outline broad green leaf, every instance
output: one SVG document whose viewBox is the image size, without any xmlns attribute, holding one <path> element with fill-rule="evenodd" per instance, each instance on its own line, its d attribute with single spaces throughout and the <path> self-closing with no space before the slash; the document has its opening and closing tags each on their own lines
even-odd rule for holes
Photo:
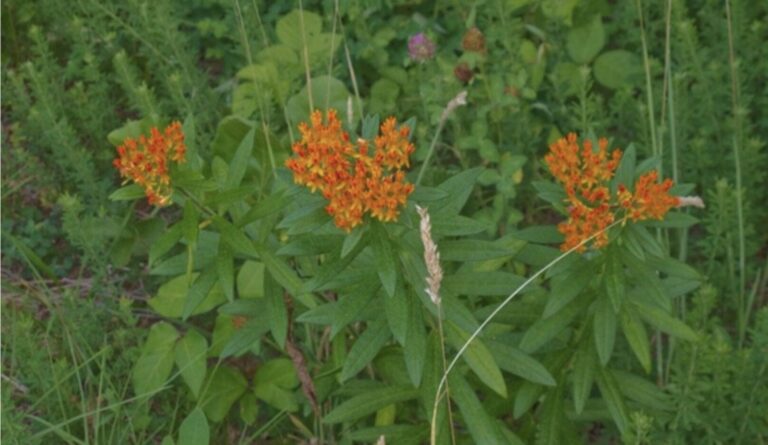
<svg viewBox="0 0 768 445">
<path fill-rule="evenodd" d="M 642 245 L 646 252 L 655 257 L 662 257 L 666 256 L 665 250 L 654 237 L 650 234 L 646 228 L 639 224 L 630 224 L 626 231 L 627 235 L 635 238 L 637 244 Z"/>
<path fill-rule="evenodd" d="M 189 414 L 181 424 L 179 428 L 179 434 L 178 441 L 179 445 L 209 445 L 210 433 L 208 422 L 202 409 L 197 407 Z"/>
<path fill-rule="evenodd" d="M 610 370 L 602 367 L 597 367 L 596 378 L 597 385 L 608 408 L 610 414 L 619 431 L 622 435 L 626 434 L 629 420 L 627 410 L 619 388 Z"/>
<path fill-rule="evenodd" d="M 131 138 L 135 139 L 141 136 L 141 135 L 149 133 L 152 126 L 157 126 L 157 122 L 148 117 L 140 120 L 129 120 L 121 127 L 110 132 L 107 136 L 108 141 L 112 144 L 116 146 L 122 145 L 127 138 Z M 114 57 L 120 57 L 121 52 Z"/>
<path fill-rule="evenodd" d="M 631 87 L 640 84 L 643 74 L 643 69 L 640 57 L 633 53 L 623 50 L 612 50 L 603 53 L 594 61 L 594 74 L 598 82 L 607 87 L 613 89 L 617 89 Z"/>
<path fill-rule="evenodd" d="M 174 350 L 175 354 L 175 362 L 181 373 L 182 378 L 189 387 L 195 397 L 199 396 L 202 384 L 206 376 L 207 342 L 205 338 L 195 330 L 190 329 L 176 345 Z"/>
<path fill-rule="evenodd" d="M 175 442 L 174 442 L 172 437 L 168 435 L 166 435 L 161 443 L 161 445 L 175 445 Z"/>
<path fill-rule="evenodd" d="M 614 347 L 616 331 L 617 319 L 610 302 L 605 298 L 599 298 L 595 304 L 595 311 L 593 321 L 593 330 L 595 343 L 598 356 L 602 365 L 605 366 L 610 359 Z"/>
<path fill-rule="evenodd" d="M 465 361 L 480 380 L 495 392 L 503 397 L 507 396 L 506 384 L 500 369 L 491 353 L 479 338 L 475 338 L 469 345 L 462 356 Z M 464 331 L 451 322 L 446 322 L 444 325 L 446 335 L 448 342 L 458 349 L 462 347 L 471 335 Z"/>
<path fill-rule="evenodd" d="M 449 377 L 451 396 L 458 406 L 465 424 L 476 444 L 503 444 L 504 441 L 491 416 L 486 411 L 483 405 L 465 379 L 458 373 L 452 373 Z"/>
<path fill-rule="evenodd" d="M 623 333 L 633 352 L 642 366 L 646 373 L 650 373 L 651 369 L 651 358 L 650 345 L 647 332 L 644 326 L 637 315 L 633 305 L 626 305 L 622 311 L 621 316 L 621 321 Z"/>
<path fill-rule="evenodd" d="M 580 297 L 574 300 L 556 313 L 548 317 L 539 320 L 527 330 L 520 343 L 519 347 L 522 351 L 530 354 L 536 351 L 554 338 L 561 332 L 569 326 L 570 324 L 589 303 L 589 299 L 584 293 Z"/>
<path fill-rule="evenodd" d="M 135 393 L 140 396 L 156 391 L 164 385 L 170 374 L 174 363 L 174 348 L 178 335 L 176 329 L 171 325 L 165 322 L 158 322 L 151 327 L 146 341 L 141 349 L 141 354 L 133 369 L 132 378 Z"/>
<path fill-rule="evenodd" d="M 679 338 L 685 340 L 694 342 L 699 340 L 697 334 L 688 326 L 670 315 L 665 311 L 659 308 L 642 304 L 635 304 L 638 315 L 651 325 L 668 334 Z"/>
<path fill-rule="evenodd" d="M 118 189 L 111 194 L 110 193 L 109 199 L 113 201 L 127 201 L 139 199 L 145 196 L 145 191 L 140 185 L 136 184 L 129 184 Z"/>
<path fill-rule="evenodd" d="M 258 418 L 259 408 L 258 400 L 254 394 L 250 392 L 246 392 L 241 398 L 239 402 L 240 412 L 240 417 L 245 423 L 249 425 L 253 425 Z"/>
<path fill-rule="evenodd" d="M 488 341 L 487 344 L 498 364 L 501 369 L 516 375 L 534 383 L 549 386 L 557 385 L 555 379 L 541 363 L 522 351 L 505 343 L 494 341 Z"/>
<path fill-rule="evenodd" d="M 309 122 L 309 117 L 310 106 L 309 95 L 311 94 L 315 108 L 346 110 L 348 97 L 350 97 L 350 93 L 344 83 L 336 78 L 325 75 L 312 77 L 310 81 L 311 89 L 306 85 L 295 95 L 288 99 L 286 107 L 288 116 L 291 121 L 295 125 L 301 122 Z"/>
<path fill-rule="evenodd" d="M 264 296 L 264 272 L 265 268 L 263 263 L 249 260 L 247 260 L 240 269 L 237 275 L 237 287 L 240 298 L 248 299 L 253 298 L 260 298 Z"/>
<path fill-rule="evenodd" d="M 636 149 L 634 144 L 630 144 L 622 154 L 621 160 L 616 170 L 616 173 L 613 182 L 612 190 L 616 190 L 619 185 L 623 185 L 629 189 L 633 188 L 636 162 Z"/>
<path fill-rule="evenodd" d="M 419 394 L 417 390 L 411 387 L 402 385 L 395 385 L 367 391 L 349 399 L 337 406 L 323 418 L 323 423 L 330 424 L 353 421 L 369 415 L 386 406 L 416 398 Z"/>
<path fill-rule="evenodd" d="M 337 302 L 331 332 L 332 338 L 345 327 L 352 322 L 356 320 L 360 313 L 368 306 L 375 294 L 375 292 L 366 292 L 359 294 L 343 295 Z"/>
<path fill-rule="evenodd" d="M 247 387 L 247 381 L 238 370 L 227 365 L 218 365 L 209 376 L 208 380 L 203 384 L 204 391 L 201 397 L 201 405 L 203 410 L 209 419 L 214 422 L 218 422 L 224 419 L 232 406 L 240 397 L 245 391 Z"/>
<path fill-rule="evenodd" d="M 368 325 L 367 329 L 360 336 L 349 351 L 342 369 L 340 377 L 341 383 L 354 376 L 368 364 L 378 353 L 390 337 L 390 332 L 384 320 L 379 320 Z"/>
<path fill-rule="evenodd" d="M 594 377 L 594 372 L 597 364 L 593 341 L 582 341 L 579 349 L 575 355 L 573 365 L 573 374 L 572 378 L 574 407 L 577 414 L 581 414 L 592 389 Z"/>
<path fill-rule="evenodd" d="M 396 255 L 394 251 L 392 243 L 386 231 L 380 224 L 376 224 L 378 230 L 374 230 L 372 242 L 373 249 L 376 260 L 376 267 L 379 278 L 388 297 L 393 297 L 395 293 L 395 289 L 397 281 L 397 266 Z"/>
<path fill-rule="evenodd" d="M 182 318 L 185 320 L 190 316 L 196 313 L 202 313 L 197 309 L 202 306 L 204 301 L 209 298 L 209 295 L 214 294 L 218 297 L 224 297 L 220 287 L 214 288 L 217 278 L 217 271 L 213 268 L 207 268 L 197 278 L 189 289 L 183 309 Z M 217 302 L 222 302 L 223 298 L 217 298 Z"/>
<path fill-rule="evenodd" d="M 605 44 L 605 34 L 599 14 L 588 22 L 580 26 L 572 28 L 568 33 L 566 46 L 569 55 L 577 63 L 584 64 L 588 62 L 598 54 Z"/>
<path fill-rule="evenodd" d="M 292 391 L 299 383 L 295 370 L 291 361 L 285 358 L 278 358 L 269 361 L 261 366 L 254 377 L 253 390 L 256 397 L 279 409 L 290 411 L 296 411 L 298 408 L 298 404 Z"/>
<path fill-rule="evenodd" d="M 162 316 L 172 318 L 179 318 L 183 315 L 190 289 L 188 283 L 187 275 L 181 275 L 163 284 L 157 291 L 157 295 L 149 299 L 149 306 Z M 212 287 L 203 300 L 193 309 L 189 315 L 194 315 L 201 314 L 210 310 L 219 305 L 227 300 L 223 293 L 219 287 Z M 199 275 L 196 271 L 189 278 L 194 281 Z"/>
</svg>

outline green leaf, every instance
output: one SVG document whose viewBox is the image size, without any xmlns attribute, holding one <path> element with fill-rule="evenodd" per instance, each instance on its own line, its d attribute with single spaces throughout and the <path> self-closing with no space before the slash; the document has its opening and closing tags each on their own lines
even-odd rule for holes
<svg viewBox="0 0 768 445">
<path fill-rule="evenodd" d="M 219 243 L 219 249 L 216 261 L 216 268 L 218 279 L 221 289 L 229 302 L 234 301 L 234 259 L 231 250 L 226 243 Z"/>
<path fill-rule="evenodd" d="M 268 325 L 265 319 L 256 319 L 254 318 L 247 321 L 240 329 L 236 330 L 223 349 L 220 355 L 221 358 L 226 358 L 232 356 L 238 356 L 242 354 L 252 347 L 257 347 L 262 337 L 269 329 Z"/>
<path fill-rule="evenodd" d="M 501 444 L 505 443 L 504 439 L 500 436 L 500 432 L 496 426 L 493 418 L 486 411 L 483 405 L 465 379 L 458 373 L 451 373 L 449 379 L 449 383 L 452 397 L 458 406 L 463 418 L 465 424 L 476 444 Z"/>
<path fill-rule="evenodd" d="M 588 22 L 578 27 L 572 28 L 567 35 L 567 41 L 566 45 L 568 53 L 573 60 L 580 64 L 584 64 L 588 62 L 598 54 L 605 44 L 605 34 L 599 14 Z"/>
<path fill-rule="evenodd" d="M 227 178 L 225 185 L 225 189 L 235 189 L 239 187 L 245 175 L 249 160 L 251 158 L 254 145 L 254 141 L 256 130 L 254 126 L 245 136 L 240 143 L 230 163 Z"/>
<path fill-rule="evenodd" d="M 475 182 L 484 169 L 481 167 L 466 170 L 456 175 L 452 176 L 437 187 L 449 195 L 443 200 L 438 201 L 431 205 L 433 220 L 433 224 L 438 220 L 444 219 L 441 216 L 457 216 L 467 201 L 474 187 Z"/>
<path fill-rule="evenodd" d="M 265 290 L 266 294 L 265 302 L 268 308 L 269 316 L 269 326 L 273 337 L 280 347 L 284 348 L 288 330 L 288 316 L 286 306 L 283 297 L 284 292 L 276 282 L 275 280 L 270 277 L 267 281 Z"/>
<path fill-rule="evenodd" d="M 421 305 L 414 295 L 410 295 L 406 298 L 408 306 L 407 332 L 405 342 L 403 345 L 406 368 L 411 381 L 415 387 L 419 387 L 422 379 L 425 361 L 427 341 L 423 318 Z"/>
<path fill-rule="evenodd" d="M 183 218 L 181 222 L 182 231 L 182 235 L 188 244 L 194 244 L 197 242 L 198 232 L 198 227 L 199 211 L 191 199 L 188 199 L 185 204 L 184 209 Z"/>
<path fill-rule="evenodd" d="M 213 268 L 206 268 L 203 272 L 194 282 L 194 283 L 189 289 L 183 309 L 182 318 L 185 320 L 194 313 L 201 313 L 197 311 L 210 294 L 223 295 L 220 288 L 213 289 L 217 279 L 217 271 Z M 220 297 L 219 302 L 224 301 Z"/>
<path fill-rule="evenodd" d="M 388 405 L 406 401 L 416 398 L 419 394 L 417 390 L 411 387 L 403 385 L 394 385 L 376 389 L 370 390 L 349 399 L 337 406 L 323 418 L 323 423 L 330 424 L 353 421 L 371 414 Z"/>
<path fill-rule="evenodd" d="M 253 425 L 256 421 L 258 417 L 259 410 L 259 406 L 258 401 L 256 397 L 253 393 L 247 392 L 241 398 L 239 402 L 240 412 L 240 417 L 245 423 L 249 425 Z"/>
<path fill-rule="evenodd" d="M 633 305 L 626 305 L 623 309 L 621 315 L 621 321 L 623 333 L 633 352 L 642 366 L 646 373 L 650 373 L 651 369 L 651 360 L 650 345 L 647 332 L 644 326 L 637 315 Z"/>
<path fill-rule="evenodd" d="M 599 298 L 595 305 L 595 312 L 593 320 L 593 330 L 597 353 L 601 363 L 604 367 L 610 359 L 614 347 L 617 321 L 616 316 L 610 302 L 605 298 Z"/>
<path fill-rule="evenodd" d="M 397 281 L 397 265 L 395 251 L 394 253 L 392 243 L 385 229 L 381 225 L 376 224 L 377 229 L 373 233 L 372 245 L 376 261 L 376 267 L 379 278 L 388 297 L 393 297 L 395 293 L 395 289 Z"/>
<path fill-rule="evenodd" d="M 446 275 L 443 281 L 443 290 L 446 294 L 459 295 L 497 296 L 510 294 L 518 288 L 525 280 L 525 279 L 517 275 L 507 272 L 496 271 L 492 272 L 478 272 L 471 271 L 467 272 L 459 272 L 455 274 Z"/>
<path fill-rule="evenodd" d="M 122 187 L 118 189 L 108 196 L 111 201 L 127 201 L 139 199 L 145 196 L 145 190 L 139 185 L 133 183 Z"/>
<path fill-rule="evenodd" d="M 619 310 L 625 298 L 624 269 L 621 259 L 616 255 L 612 253 L 608 253 L 606 260 L 605 285 L 607 295 L 613 308 L 614 313 L 618 313 Z"/>
<path fill-rule="evenodd" d="M 461 240 L 448 240 L 440 242 L 439 248 L 440 252 L 440 259 L 444 261 L 457 261 L 461 262 L 474 261 L 480 261 L 492 259 L 509 257 L 513 256 L 516 252 L 496 242 L 481 240 L 463 239 Z"/>
<path fill-rule="evenodd" d="M 365 231 L 362 227 L 357 227 L 350 233 L 345 237 L 343 242 L 341 254 L 341 258 L 346 257 L 349 253 L 353 251 L 360 241 L 364 235 Z"/>
<path fill-rule="evenodd" d="M 237 276 L 237 283 L 238 295 L 242 298 L 246 299 L 253 298 L 262 298 L 264 295 L 264 264 L 259 262 L 247 260 L 240 269 Z"/>
<path fill-rule="evenodd" d="M 159 322 L 152 326 L 146 341 L 141 350 L 141 354 L 133 369 L 132 377 L 135 393 L 139 396 L 153 392 L 159 389 L 166 383 L 174 364 L 174 348 L 178 335 L 176 329 L 171 325 L 165 322 Z"/>
<path fill-rule="evenodd" d="M 401 285 L 393 297 L 383 297 L 386 320 L 390 330 L 397 342 L 404 346 L 406 341 L 408 325 L 408 302 L 405 300 L 414 296 L 407 296 Z"/>
<path fill-rule="evenodd" d="M 198 407 L 191 412 L 180 425 L 178 441 L 179 445 L 209 445 L 210 433 L 208 422 L 202 409 Z"/>
<path fill-rule="evenodd" d="M 545 318 L 557 312 L 569 303 L 581 293 L 587 286 L 590 282 L 593 276 L 594 264 L 590 261 L 581 261 L 567 272 L 561 276 L 553 278 L 552 283 L 551 293 L 544 310 L 543 317 Z"/>
<path fill-rule="evenodd" d="M 236 227 L 242 227 L 250 223 L 282 211 L 288 203 L 290 198 L 294 196 L 301 189 L 292 187 L 285 190 L 278 191 L 274 194 L 268 196 L 254 204 L 245 214 L 237 220 Z"/>
<path fill-rule="evenodd" d="M 174 350 L 175 354 L 175 362 L 181 373 L 182 378 L 189 387 L 195 397 L 199 396 L 202 385 L 206 375 L 207 342 L 205 338 L 195 330 L 189 330 L 181 340 L 176 345 Z"/>
<path fill-rule="evenodd" d="M 501 369 L 516 375 L 534 383 L 549 386 L 557 385 L 555 379 L 545 367 L 538 361 L 529 355 L 514 347 L 507 344 L 496 341 L 487 341 L 488 348 L 489 348 Z"/>
<path fill-rule="evenodd" d="M 563 443 L 561 436 L 562 426 L 565 422 L 565 414 L 563 408 L 563 390 L 561 386 L 548 391 L 542 404 L 540 411 L 540 418 L 538 421 L 536 439 L 536 445 L 558 445 Z"/>
<path fill-rule="evenodd" d="M 530 354 L 534 352 L 554 338 L 561 332 L 569 326 L 570 324 L 589 303 L 589 299 L 585 295 L 587 294 L 582 295 L 551 316 L 539 320 L 527 330 L 520 343 L 519 348 L 523 351 Z"/>
<path fill-rule="evenodd" d="M 556 226 L 552 225 L 542 225 L 540 226 L 530 226 L 518 231 L 513 232 L 512 236 L 517 239 L 530 242 L 547 244 L 554 243 L 562 243 L 564 239 L 563 235 L 558 231 Z"/>
<path fill-rule="evenodd" d="M 538 401 L 545 389 L 543 386 L 526 381 L 519 388 L 515 395 L 513 410 L 513 418 L 518 419 L 524 414 Z"/>
<path fill-rule="evenodd" d="M 151 268 L 160 256 L 162 256 L 175 246 L 181 238 L 182 234 L 182 224 L 176 224 L 169 228 L 151 245 L 149 253 L 149 264 Z"/>
<path fill-rule="evenodd" d="M 573 365 L 573 397 L 575 410 L 577 414 L 581 414 L 588 399 L 592 388 L 594 377 L 594 372 L 597 365 L 593 344 L 591 341 L 582 341 L 579 349 L 575 355 Z"/>
<path fill-rule="evenodd" d="M 209 419 L 214 422 L 218 422 L 224 419 L 232 406 L 240 397 L 245 391 L 247 387 L 247 382 L 239 371 L 227 365 L 219 365 L 214 369 L 209 378 L 203 386 L 204 390 L 201 400 L 201 405 L 203 410 Z"/>
<path fill-rule="evenodd" d="M 500 369 L 491 353 L 483 343 L 476 337 L 469 345 L 462 356 L 464 360 L 481 381 L 498 394 L 503 397 L 507 396 L 506 384 Z M 451 322 L 446 322 L 444 325 L 447 339 L 455 348 L 460 349 L 470 337 L 468 333 L 464 331 Z"/>
<path fill-rule="evenodd" d="M 379 320 L 368 325 L 367 329 L 359 337 L 350 350 L 347 356 L 339 378 L 343 382 L 354 376 L 372 361 L 390 337 L 390 333 L 386 324 L 383 320 Z"/>
<path fill-rule="evenodd" d="M 287 103 L 286 107 L 289 118 L 294 125 L 300 122 L 308 122 L 310 106 L 309 95 L 312 95 L 314 107 L 326 109 L 346 110 L 347 106 L 347 101 L 350 96 L 350 94 L 343 82 L 333 77 L 325 75 L 315 77 L 311 78 L 309 85 L 311 85 L 311 90 L 306 84 L 299 93 L 290 98 Z"/>
<path fill-rule="evenodd" d="M 181 275 L 163 284 L 157 291 L 157 295 L 149 299 L 149 306 L 162 316 L 172 318 L 180 318 L 184 313 L 185 307 L 189 293 L 189 282 L 186 275 Z M 194 315 L 201 314 L 210 310 L 224 302 L 226 298 L 220 288 L 214 287 L 208 293 L 201 303 L 192 310 L 189 315 Z M 200 275 L 196 272 L 189 276 L 189 280 L 194 281 Z"/>
<path fill-rule="evenodd" d="M 594 61 L 594 74 L 598 82 L 611 89 L 617 89 L 631 87 L 640 84 L 643 74 L 643 70 L 641 60 L 636 54 L 623 50 L 612 50 L 603 53 Z"/>
<path fill-rule="evenodd" d="M 442 217 L 435 214 L 432 218 L 432 227 L 434 236 L 460 236 L 473 235 L 484 231 L 488 228 L 488 224 L 471 218 L 460 215 Z"/>
<path fill-rule="evenodd" d="M 621 392 L 628 398 L 637 402 L 652 410 L 665 411 L 673 410 L 674 406 L 670 397 L 663 390 L 655 384 L 639 376 L 626 372 L 614 370 L 613 375 Z"/>
<path fill-rule="evenodd" d="M 298 404 L 292 391 L 299 383 L 295 370 L 291 361 L 285 358 L 278 358 L 269 361 L 260 367 L 254 378 L 253 391 L 256 397 L 264 401 L 275 408 L 292 412 L 298 410 Z"/>
<path fill-rule="evenodd" d="M 597 367 L 596 380 L 599 389 L 608 408 L 610 414 L 620 433 L 623 435 L 627 433 L 628 423 L 628 419 L 627 410 L 619 388 L 610 370 L 601 367 Z"/>
<path fill-rule="evenodd" d="M 636 162 L 636 149 L 634 144 L 630 144 L 623 153 L 614 178 L 613 183 L 615 186 L 611 189 L 615 191 L 618 185 L 623 185 L 629 189 L 633 186 Z"/>
<path fill-rule="evenodd" d="M 682 322 L 676 319 L 660 308 L 649 306 L 643 304 L 635 303 L 635 307 L 640 317 L 653 326 L 666 333 L 684 340 L 695 342 L 699 339 L 697 335 L 692 329 Z"/>
</svg>

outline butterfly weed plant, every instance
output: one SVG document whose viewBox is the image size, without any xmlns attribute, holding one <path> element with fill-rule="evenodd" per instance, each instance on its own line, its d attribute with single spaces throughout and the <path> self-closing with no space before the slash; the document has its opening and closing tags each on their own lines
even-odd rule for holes
<svg viewBox="0 0 768 445">
<path fill-rule="evenodd" d="M 610 8 L 595 2 L 398 3 L 300 2 L 296 5 L 197 2 L 186 10 L 166 4 L 79 2 L 83 17 L 71 26 L 65 40 L 52 39 L 65 25 L 30 30 L 34 60 L 3 71 L 13 96 L 12 115 L 25 131 L 9 134 L 14 146 L 28 140 L 41 160 L 58 159 L 56 174 L 72 186 L 59 199 L 63 225 L 86 262 L 132 266 L 124 291 L 152 295 L 133 304 L 135 320 L 147 336 L 119 362 L 131 364 L 129 377 L 105 403 L 98 383 L 80 384 L 79 412 L 22 412 L 17 418 L 32 426 L 35 441 L 56 436 L 66 443 L 250 443 L 276 440 L 318 443 L 637 443 L 708 441 L 748 442 L 766 436 L 763 420 L 765 362 L 758 353 L 765 343 L 764 272 L 758 258 L 761 185 L 760 97 L 747 95 L 762 79 L 736 59 L 745 53 L 754 67 L 763 63 L 745 44 L 761 41 L 763 7 L 754 6 L 754 20 L 743 2 L 727 2 L 727 28 L 720 3 L 702 1 L 693 15 L 684 1 Z M 83 376 L 98 376 L 87 353 L 72 361 Z M 105 204 L 99 181 L 123 181 Z M 727 416 L 732 396 L 744 419 Z M 105 113 L 107 97 L 118 97 L 114 114 Z M 15 383 L 25 381 L 19 365 L 8 376 Z M 15 39 L 10 55 L 17 58 L 26 48 Z M 195 55 L 187 46 L 204 40 L 206 48 Z M 49 80 L 69 75 L 78 80 L 63 85 Z M 713 155 L 711 148 L 728 146 L 728 155 Z M 57 382 L 80 380 L 57 371 Z M 102 146 L 105 134 L 114 150 L 90 150 Z M 724 321 L 739 319 L 732 333 Z M 117 208 L 126 216 L 104 218 Z M 100 370 L 110 361 L 97 354 Z M 98 82 L 105 68 L 110 82 Z"/>
</svg>

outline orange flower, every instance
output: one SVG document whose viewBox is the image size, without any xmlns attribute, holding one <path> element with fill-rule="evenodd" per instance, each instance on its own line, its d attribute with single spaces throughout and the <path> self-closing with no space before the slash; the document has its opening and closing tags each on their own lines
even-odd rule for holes
<svg viewBox="0 0 768 445">
<path fill-rule="evenodd" d="M 375 150 L 372 157 L 369 153 L 369 142 L 363 139 L 357 140 L 357 147 L 350 142 L 348 134 L 342 130 L 335 110 L 328 110 L 327 123 L 323 124 L 322 113 L 318 111 L 313 112 L 310 119 L 311 125 L 300 124 L 301 140 L 292 146 L 295 157 L 286 161 L 286 165 L 294 174 L 294 180 L 297 184 L 304 185 L 314 192 L 319 189 L 329 203 L 325 209 L 334 219 L 335 224 L 347 232 L 361 223 L 366 211 L 381 221 L 392 221 L 397 219 L 400 206 L 404 205 L 414 186 L 406 181 L 401 167 L 409 167 L 409 156 L 415 149 L 408 139 L 409 130 L 407 126 L 397 127 L 395 119 L 390 117 L 380 127 L 380 134 L 375 140 Z"/>
<path fill-rule="evenodd" d="M 591 141 L 584 141 L 580 149 L 575 132 L 570 134 L 550 145 L 550 151 L 545 157 L 545 161 L 553 175 L 564 187 L 566 191 L 569 217 L 567 221 L 558 225 L 558 230 L 565 235 L 565 242 L 560 246 L 564 252 L 576 246 L 586 239 L 594 236 L 593 247 L 598 248 L 605 246 L 608 241 L 607 234 L 604 230 L 616 220 L 615 210 L 622 210 L 626 212 L 622 218 L 636 221 L 651 218 L 660 219 L 673 207 L 679 205 L 679 198 L 667 194 L 673 183 L 668 179 L 661 183 L 657 183 L 657 171 L 652 171 L 640 177 L 635 185 L 635 194 L 631 193 L 623 184 L 619 184 L 616 198 L 611 196 L 609 182 L 613 177 L 623 154 L 617 149 L 613 150 L 609 158 L 607 151 L 607 139 L 601 138 L 598 142 L 598 151 L 594 150 Z M 578 250 L 583 251 L 586 246 L 581 246 Z"/>
<path fill-rule="evenodd" d="M 151 205 L 164 206 L 169 203 L 172 191 L 169 174 L 169 160 L 180 164 L 185 161 L 186 147 L 184 143 L 184 135 L 179 122 L 173 122 L 162 133 L 156 128 L 152 128 L 149 137 L 142 135 L 138 139 L 128 138 L 117 148 L 118 157 L 113 161 L 113 165 L 117 168 L 121 176 L 138 184 L 144 188 L 148 201 Z"/>
</svg>

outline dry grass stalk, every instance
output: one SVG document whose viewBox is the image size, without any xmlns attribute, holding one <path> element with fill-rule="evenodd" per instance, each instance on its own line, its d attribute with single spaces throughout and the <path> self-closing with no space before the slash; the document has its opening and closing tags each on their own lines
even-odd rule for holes
<svg viewBox="0 0 768 445">
<path fill-rule="evenodd" d="M 440 296 L 439 292 L 443 276 L 443 272 L 439 260 L 439 252 L 436 244 L 432 238 L 431 233 L 431 222 L 428 210 L 417 205 L 416 208 L 420 218 L 420 231 L 422 242 L 424 246 L 424 259 L 427 267 L 428 275 L 426 279 L 428 286 L 425 290 L 430 297 L 434 304 L 439 305 L 440 301 Z"/>
</svg>

